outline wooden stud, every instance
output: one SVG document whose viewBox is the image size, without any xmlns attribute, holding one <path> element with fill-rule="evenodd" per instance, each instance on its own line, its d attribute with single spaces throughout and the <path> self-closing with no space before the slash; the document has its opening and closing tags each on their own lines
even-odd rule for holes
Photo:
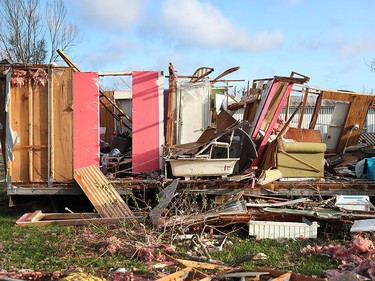
<svg viewBox="0 0 375 281">
<path fill-rule="evenodd" d="M 175 144 L 176 144 L 177 130 L 176 126 L 177 118 L 177 82 L 172 63 L 170 63 L 169 66 L 169 87 L 168 104 L 167 121 L 166 144 L 167 146 L 171 146 Z"/>
<path fill-rule="evenodd" d="M 299 119 L 298 128 L 301 128 L 302 127 L 303 119 L 305 111 L 306 106 L 309 93 L 309 92 L 308 88 L 305 88 L 305 91 L 303 93 L 303 102 L 301 111 Z"/>
<path fill-rule="evenodd" d="M 28 113 L 29 119 L 26 130 L 27 130 L 28 134 L 28 144 L 30 147 L 28 151 L 28 163 L 29 173 L 28 177 L 30 183 L 33 181 L 33 168 L 34 163 L 33 158 L 33 137 L 34 132 L 33 129 L 34 125 L 33 120 L 34 122 L 33 115 L 33 91 L 30 79 L 28 81 L 28 97 L 29 109 Z"/>
</svg>

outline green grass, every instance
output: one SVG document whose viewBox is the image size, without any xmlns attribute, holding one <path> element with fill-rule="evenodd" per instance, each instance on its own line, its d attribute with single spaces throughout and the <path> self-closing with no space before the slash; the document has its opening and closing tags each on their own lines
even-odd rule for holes
<svg viewBox="0 0 375 281">
<path fill-rule="evenodd" d="M 224 251 L 213 253 L 211 257 L 227 262 L 231 261 L 241 256 L 248 254 L 265 253 L 269 259 L 258 261 L 243 263 L 243 268 L 249 270 L 258 266 L 270 266 L 279 270 L 291 271 L 308 275 L 321 276 L 322 272 L 327 269 L 332 269 L 338 267 L 338 262 L 326 256 L 322 256 L 307 254 L 301 254 L 300 250 L 309 244 L 325 245 L 329 241 L 320 239 L 316 240 L 302 240 L 282 239 L 278 240 L 268 239 L 257 240 L 253 238 L 242 239 L 236 236 L 232 236 L 230 239 L 234 245 L 229 248 L 225 248 Z"/>
<path fill-rule="evenodd" d="M 135 257 L 131 258 L 122 252 L 110 253 L 102 250 L 103 244 L 110 237 L 115 237 L 123 241 L 130 241 L 144 243 L 144 233 L 139 225 L 127 226 L 121 225 L 116 227 L 112 226 L 84 226 L 78 227 L 68 226 L 24 227 L 16 226 L 15 221 L 23 212 L 8 208 L 3 205 L 0 209 L 0 270 L 15 271 L 22 269 L 30 269 L 48 274 L 57 271 L 73 271 L 78 268 L 84 269 L 86 273 L 98 274 L 98 272 L 107 272 L 111 268 L 137 268 L 141 274 L 146 275 L 152 274 L 145 263 Z M 243 270 L 250 270 L 258 266 L 270 266 L 279 270 L 291 271 L 308 275 L 322 276 L 322 272 L 327 269 L 337 268 L 338 263 L 330 257 L 299 253 L 301 249 L 309 244 L 325 245 L 336 242 L 325 239 L 299 240 L 274 240 L 268 239 L 258 240 L 254 238 L 232 235 L 228 238 L 234 244 L 227 243 L 222 252 L 210 252 L 213 259 L 228 262 L 247 254 L 263 253 L 268 256 L 268 260 L 242 263 Z M 187 249 L 191 250 L 191 245 L 178 245 L 176 250 L 185 253 Z"/>
<path fill-rule="evenodd" d="M 5 206 L 7 201 L 1 199 L 5 197 L 6 188 L 5 183 L 0 183 L 0 271 L 17 272 L 22 269 L 29 269 L 42 272 L 47 275 L 57 271 L 70 272 L 79 268 L 88 273 L 105 276 L 109 269 L 125 268 L 130 269 L 137 268 L 137 272 L 145 276 L 153 276 L 153 272 L 148 268 L 147 264 L 136 258 L 128 256 L 121 252 L 116 252 L 112 254 L 107 251 L 103 250 L 103 244 L 111 237 L 115 237 L 123 241 L 131 241 L 139 243 L 145 243 L 145 235 L 154 238 L 152 232 L 147 233 L 140 225 L 127 226 L 121 225 L 116 227 L 110 226 L 84 226 L 78 227 L 68 226 L 24 227 L 16 226 L 15 221 L 25 212 Z M 270 266 L 276 269 L 311 275 L 321 276 L 323 270 L 337 268 L 338 262 L 328 257 L 308 254 L 301 254 L 300 250 L 308 244 L 324 245 L 330 242 L 326 239 L 310 240 L 257 240 L 253 238 L 231 235 L 229 239 L 233 244 L 230 248 L 227 243 L 222 252 L 211 252 L 211 258 L 227 262 L 247 254 L 263 253 L 269 256 L 267 260 L 246 263 L 242 264 L 243 270 L 250 270 L 257 266 Z M 186 249 L 191 250 L 190 244 L 178 246 L 176 250 L 186 253 Z M 0 179 L 4 178 L 4 171 L 0 171 Z"/>
<path fill-rule="evenodd" d="M 78 268 L 83 268 L 86 272 L 97 273 L 103 270 L 107 271 L 111 268 L 131 268 L 135 267 L 139 269 L 141 273 L 147 274 L 148 270 L 142 261 L 135 259 L 128 259 L 121 253 L 111 254 L 100 249 L 100 245 L 112 234 L 108 227 L 102 226 L 73 227 L 69 226 L 25 227 L 16 226 L 15 222 L 22 212 L 16 210 L 10 209 L 3 205 L 0 208 L 0 237 L 0 270 L 13 271 L 17 272 L 22 269 L 29 269 L 42 272 L 47 274 L 56 271 L 73 271 Z M 87 232 L 91 236 L 86 236 Z"/>
</svg>

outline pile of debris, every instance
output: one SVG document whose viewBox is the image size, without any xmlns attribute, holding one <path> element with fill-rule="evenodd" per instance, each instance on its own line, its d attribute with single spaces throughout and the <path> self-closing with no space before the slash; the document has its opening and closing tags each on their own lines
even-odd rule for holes
<svg viewBox="0 0 375 281">
<path fill-rule="evenodd" d="M 366 196 L 348 197 L 343 196 L 320 200 L 309 198 L 290 199 L 247 194 L 242 191 L 232 190 L 226 194 L 209 198 L 194 190 L 178 189 L 179 179 L 175 180 L 158 194 L 159 202 L 149 211 L 133 212 L 122 199 L 96 166 L 78 169 L 75 173 L 76 180 L 95 207 L 98 213 L 44 213 L 40 211 L 25 214 L 16 222 L 20 226 L 67 225 L 128 223 L 136 225 L 147 233 L 145 226 L 151 223 L 160 235 L 168 234 L 172 243 L 154 245 L 155 239 L 150 237 L 146 246 L 138 246 L 132 242 L 123 241 L 111 236 L 99 247 L 104 252 L 115 253 L 119 251 L 131 256 L 135 256 L 148 263 L 157 261 L 157 268 L 176 267 L 175 272 L 157 280 L 227 280 L 227 278 L 239 278 L 252 277 L 259 281 L 262 276 L 280 276 L 289 278 L 294 273 L 278 272 L 267 269 L 243 272 L 239 265 L 246 261 L 263 260 L 268 257 L 260 252 L 240 257 L 226 264 L 212 259 L 209 250 L 214 249 L 220 251 L 227 245 L 227 234 L 247 228 L 248 235 L 260 239 L 313 239 L 319 236 L 318 228 L 322 224 L 347 224 L 354 221 L 352 232 L 375 231 L 364 228 L 375 220 L 375 208 Z M 366 268 L 365 273 L 371 275 L 372 264 L 366 263 L 365 255 L 368 260 L 373 252 L 373 246 L 370 241 L 357 237 L 345 252 L 342 246 L 315 247 L 310 246 L 301 251 L 305 253 L 329 253 L 334 258 L 338 259 L 348 253 L 363 255 L 362 263 L 356 264 L 357 268 Z M 177 252 L 173 241 L 185 241 L 192 242 L 197 250 L 185 254 Z M 340 267 L 341 271 L 345 273 L 350 267 Z M 210 270 L 209 274 L 199 271 L 201 269 Z M 343 259 L 343 264 L 347 265 L 348 261 Z M 122 274 L 113 272 L 114 276 Z M 140 230 L 137 235 L 143 235 Z M 196 256 L 196 251 L 202 255 Z M 366 247 L 366 251 L 361 248 Z"/>
<path fill-rule="evenodd" d="M 168 105 L 169 127 L 176 128 L 177 134 L 172 129 L 167 130 L 165 159 L 170 177 L 179 177 L 188 180 L 192 178 L 228 178 L 235 181 L 252 180 L 252 185 L 268 187 L 270 183 L 303 182 L 305 186 L 315 182 L 326 184 L 328 188 L 338 182 L 353 182 L 363 179 L 373 181 L 372 158 L 368 158 L 371 153 L 372 143 L 361 138 L 368 110 L 374 105 L 374 96 L 344 91 L 333 91 L 315 88 L 305 85 L 311 78 L 294 72 L 288 77 L 277 77 L 254 80 L 252 85 L 243 94 L 240 101 L 226 93 L 221 104 L 203 110 L 207 119 L 211 115 L 206 111 L 211 108 L 214 113 L 210 121 L 203 128 L 203 133 L 199 136 L 191 130 L 189 136 L 186 128 L 193 128 L 196 133 L 201 126 L 196 119 L 190 120 L 190 125 L 183 117 L 187 109 L 206 102 L 202 93 L 208 91 L 217 99 L 213 86 L 215 79 L 207 86 L 207 76 L 202 75 L 189 82 L 179 82 L 170 66 L 170 95 L 176 94 L 178 102 L 178 115 L 174 116 L 175 107 Z M 324 104 L 334 108 L 332 116 L 327 117 L 324 108 Z M 194 96 L 194 101 L 190 103 L 189 96 Z M 239 117 L 234 118 L 238 111 L 242 112 Z M 195 137 L 196 141 L 188 142 Z M 317 122 L 323 120 L 325 124 Z"/>
</svg>

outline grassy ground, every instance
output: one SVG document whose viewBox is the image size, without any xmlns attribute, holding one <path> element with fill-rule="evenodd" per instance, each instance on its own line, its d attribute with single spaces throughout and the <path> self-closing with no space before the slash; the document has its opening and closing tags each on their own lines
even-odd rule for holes
<svg viewBox="0 0 375 281">
<path fill-rule="evenodd" d="M 57 226 L 45 227 L 15 227 L 15 222 L 22 212 L 7 208 L 4 204 L 0 209 L 0 255 L 1 259 L 0 271 L 16 272 L 23 269 L 29 269 L 43 272 L 44 276 L 57 272 L 64 274 L 80 269 L 93 274 L 106 276 L 110 268 L 115 269 L 121 268 L 134 269 L 140 274 L 152 279 L 155 275 L 145 262 L 145 258 L 138 254 L 136 248 L 129 252 L 125 251 L 128 244 L 120 244 L 126 241 L 133 245 L 147 245 L 146 241 L 147 235 L 143 235 L 141 229 L 137 226 L 122 225 L 118 226 L 103 226 L 61 227 Z M 300 250 L 310 243 L 327 244 L 328 240 L 260 240 L 232 235 L 230 239 L 232 246 L 224 247 L 223 252 L 211 252 L 212 258 L 227 262 L 246 254 L 264 252 L 269 258 L 264 261 L 243 263 L 243 268 L 247 270 L 257 266 L 271 266 L 277 269 L 286 270 L 311 275 L 321 276 L 323 270 L 337 267 L 338 263 L 328 257 L 313 255 L 300 255 Z M 185 252 L 185 248 L 190 250 L 189 245 L 177 246 L 177 251 Z M 151 235 L 152 231 L 145 231 Z"/>
<path fill-rule="evenodd" d="M 152 280 L 156 276 L 155 269 L 150 269 L 149 260 L 157 260 L 159 248 L 150 245 L 168 244 L 170 240 L 163 240 L 163 236 L 151 229 L 141 224 L 134 224 L 111 226 L 96 226 L 92 225 L 77 227 L 72 226 L 24 227 L 15 226 L 15 221 L 25 212 L 12 208 L 8 208 L 5 200 L 0 200 L 0 272 L 18 272 L 25 269 L 43 272 L 43 276 L 63 276 L 71 272 L 79 270 L 99 276 L 107 276 L 109 269 L 125 268 Z M 256 240 L 245 235 L 231 235 L 223 251 L 219 252 L 211 252 L 211 258 L 227 262 L 246 254 L 263 252 L 268 256 L 267 260 L 255 262 L 248 262 L 243 264 L 243 269 L 248 270 L 256 266 L 271 266 L 276 269 L 285 270 L 311 275 L 321 276 L 323 270 L 337 267 L 338 263 L 328 257 L 322 256 L 301 254 L 300 250 L 308 244 L 315 244 L 324 245 L 330 242 L 326 239 L 314 240 Z M 193 251 L 190 243 L 177 246 L 176 251 L 180 252 Z M 4 196 L 5 184 L 0 182 L 0 193 Z M 0 180 L 5 175 L 0 175 Z"/>
</svg>

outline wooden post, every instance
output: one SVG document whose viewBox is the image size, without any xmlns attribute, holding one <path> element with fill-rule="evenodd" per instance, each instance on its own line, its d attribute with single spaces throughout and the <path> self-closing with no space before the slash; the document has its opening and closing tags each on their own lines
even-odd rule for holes
<svg viewBox="0 0 375 281">
<path fill-rule="evenodd" d="M 298 125 L 298 128 L 301 128 L 302 126 L 303 119 L 305 110 L 308 97 L 309 91 L 309 90 L 306 86 L 304 93 L 304 97 L 301 111 Z"/>
<path fill-rule="evenodd" d="M 168 103 L 167 122 L 166 143 L 167 146 L 171 146 L 175 144 L 176 144 L 176 135 L 177 107 L 177 90 L 176 77 L 174 72 L 174 68 L 171 62 L 169 65 L 169 90 Z"/>
<path fill-rule="evenodd" d="M 33 182 L 33 167 L 34 169 L 33 153 L 34 149 L 33 144 L 33 136 L 34 138 L 33 129 L 34 124 L 33 115 L 33 94 L 32 81 L 28 80 L 28 93 L 29 91 L 28 99 L 29 113 L 28 111 L 29 117 L 29 118 L 26 130 L 27 130 L 28 134 L 29 143 L 28 144 L 29 149 L 28 153 L 29 165 L 29 182 Z"/>
<path fill-rule="evenodd" d="M 314 111 L 310 121 L 309 128 L 310 129 L 314 129 L 316 125 L 320 109 L 322 101 L 322 91 L 318 96 L 316 101 Z"/>
<path fill-rule="evenodd" d="M 47 86 L 49 87 L 48 90 L 48 105 L 49 109 L 48 116 L 48 125 L 49 123 L 48 130 L 48 144 L 49 142 L 48 149 L 48 183 L 49 187 L 52 187 L 53 183 L 55 168 L 55 142 L 54 138 L 55 134 L 55 125 L 54 112 L 55 114 L 54 105 L 54 94 L 52 69 L 50 65 L 48 68 L 48 82 Z"/>
</svg>

